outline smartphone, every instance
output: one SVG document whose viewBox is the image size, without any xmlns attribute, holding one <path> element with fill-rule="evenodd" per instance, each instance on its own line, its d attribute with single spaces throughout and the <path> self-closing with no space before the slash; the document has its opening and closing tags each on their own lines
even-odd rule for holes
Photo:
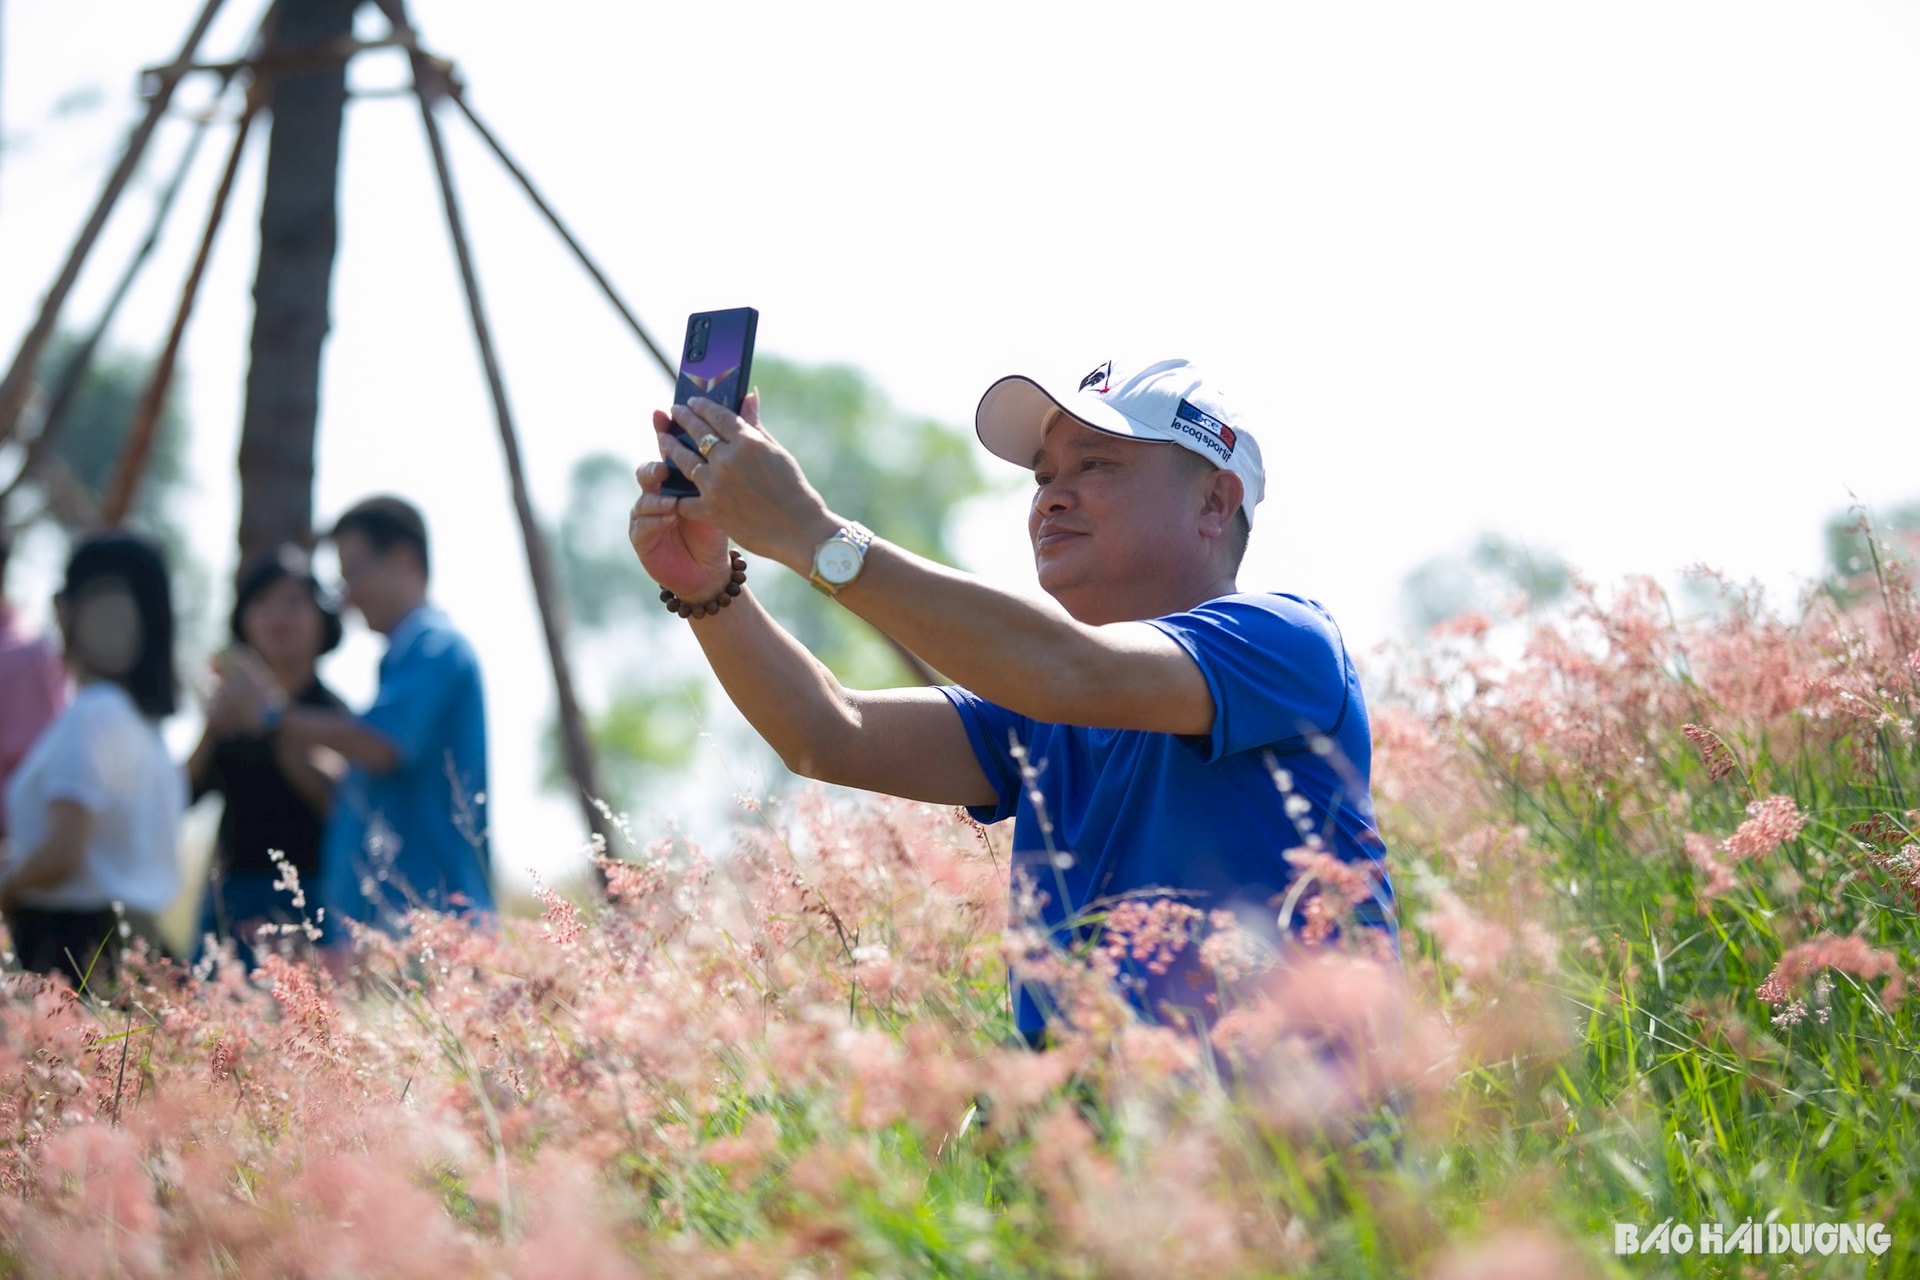
<svg viewBox="0 0 1920 1280">
<path fill-rule="evenodd" d="M 704 397 L 739 412 L 749 385 L 758 314 L 755 309 L 746 307 L 690 314 L 677 380 L 675 405 L 684 405 L 696 396 Z M 675 496 L 694 496 L 698 491 L 689 479 L 670 464 L 660 492 Z M 697 444 L 676 423 L 671 431 L 688 448 L 697 450 Z"/>
</svg>

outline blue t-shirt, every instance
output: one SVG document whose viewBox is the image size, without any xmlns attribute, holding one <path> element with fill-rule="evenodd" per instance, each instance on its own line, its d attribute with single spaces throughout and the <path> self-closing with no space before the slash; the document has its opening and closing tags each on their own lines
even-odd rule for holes
<svg viewBox="0 0 1920 1280">
<path fill-rule="evenodd" d="M 1015 817 L 1013 874 L 1027 876 L 1046 898 L 1040 914 L 1058 942 L 1070 945 L 1087 910 L 1157 887 L 1204 911 L 1229 910 L 1246 926 L 1277 940 L 1279 906 L 1295 871 L 1284 855 L 1317 834 L 1327 851 L 1346 861 L 1370 863 L 1379 886 L 1375 898 L 1356 907 L 1357 920 L 1384 928 L 1398 946 L 1393 900 L 1370 797 L 1371 731 L 1358 676 L 1332 616 L 1316 601 L 1279 593 L 1244 593 L 1216 598 L 1185 612 L 1149 621 L 1189 652 L 1207 681 L 1216 708 L 1211 733 L 1195 736 L 1038 723 L 955 686 L 942 688 L 959 712 L 977 758 L 1000 800 L 969 811 L 983 823 Z M 1128 973 L 1129 996 L 1144 1014 L 1159 1015 L 1174 1007 L 1210 1021 L 1205 995 L 1213 986 L 1190 947 L 1167 974 Z M 1031 991 L 1017 992 L 1018 1027 L 1031 1039 L 1044 1027 L 1044 1012 Z M 1047 836 L 1010 743 L 1023 747 L 1052 833 Z M 1276 771 L 1297 798 L 1291 816 Z"/>
<path fill-rule="evenodd" d="M 395 627 L 381 663 L 376 700 L 362 718 L 394 741 L 400 758 L 396 769 L 382 774 L 352 766 L 338 790 L 324 839 L 319 900 L 328 910 L 324 926 L 331 940 L 344 935 L 338 921 L 348 918 L 390 927 L 398 914 L 417 906 L 452 911 L 493 911 L 486 798 L 487 762 L 484 704 L 479 667 L 473 648 L 437 607 L 423 604 Z"/>
</svg>

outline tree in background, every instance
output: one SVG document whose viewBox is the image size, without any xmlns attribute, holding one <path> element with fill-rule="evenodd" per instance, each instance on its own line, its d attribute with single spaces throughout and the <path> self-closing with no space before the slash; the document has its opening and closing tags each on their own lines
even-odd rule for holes
<svg viewBox="0 0 1920 1280">
<path fill-rule="evenodd" d="M 1555 553 L 1534 548 L 1492 532 L 1484 532 L 1466 553 L 1432 557 L 1408 573 L 1401 583 L 1401 600 L 1403 613 L 1419 634 L 1473 609 L 1496 609 L 1516 603 L 1529 613 L 1551 606 L 1565 597 L 1571 585 L 1571 570 L 1566 561 Z"/>
<path fill-rule="evenodd" d="M 1897 564 L 1911 569 L 1920 563 L 1920 500 L 1914 500 L 1874 516 L 1861 505 L 1830 517 L 1823 530 L 1826 560 L 1824 588 L 1843 604 L 1854 602 L 1879 590 L 1879 574 Z"/>
<path fill-rule="evenodd" d="M 254 294 L 256 304 L 240 446 L 241 501 L 239 542 L 242 561 L 286 540 L 303 540 L 310 532 L 321 349 L 329 326 L 331 270 L 337 241 L 337 176 L 347 77 L 343 58 L 313 55 L 349 38 L 359 0 L 277 0 L 261 55 L 271 69 L 261 75 L 271 126 Z M 96 356 L 79 403 L 56 435 L 52 456 L 13 496 L 37 498 L 37 509 L 71 532 L 90 523 L 147 373 L 137 356 Z M 182 486 L 185 436 L 171 394 L 131 523 L 147 528 L 166 544 L 177 572 L 198 573 L 198 582 L 183 585 L 182 600 L 203 601 L 206 575 L 188 556 L 186 540 L 165 512 L 165 492 Z M 78 344 L 69 338 L 48 350 L 40 368 L 42 386 L 58 386 Z M 96 85 L 67 93 L 54 107 L 49 120 L 96 110 L 104 98 Z M 18 522 L 24 515 L 17 505 L 0 516 Z M 0 137 L 0 148 L 23 141 Z"/>
<path fill-rule="evenodd" d="M 685 623 L 665 613 L 626 541 L 627 514 L 636 495 L 633 466 L 653 455 L 650 448 L 630 459 L 602 453 L 583 458 L 572 470 L 566 514 L 554 539 L 571 611 L 583 639 L 608 666 L 604 708 L 589 719 L 614 807 L 631 807 L 649 779 L 684 766 L 691 755 L 713 684 L 699 664 L 673 661 Z M 897 545 L 945 563 L 954 563 L 950 525 L 956 508 L 987 489 L 970 436 L 948 424 L 902 412 L 866 374 L 848 365 L 809 366 L 761 353 L 753 369 L 770 430 L 794 453 L 834 510 L 848 512 Z M 773 565 L 755 565 L 751 585 L 768 609 L 844 682 L 861 688 L 917 683 L 919 678 L 883 636 L 793 575 Z M 549 727 L 545 781 L 551 788 L 564 786 L 556 728 Z"/>
<path fill-rule="evenodd" d="M 93 353 L 58 431 L 51 438 L 47 456 L 32 475 L 21 477 L 4 514 L 9 523 L 55 527 L 70 540 L 87 531 L 96 518 L 100 496 L 115 468 L 131 417 L 143 394 L 150 371 L 146 356 L 102 347 Z M 189 427 L 179 405 L 183 392 L 177 376 L 162 409 L 145 478 L 129 515 L 129 525 L 154 537 L 166 550 L 174 577 L 181 634 L 189 645 L 202 638 L 207 617 L 208 569 L 194 556 L 178 508 L 192 487 L 187 468 Z M 45 386 L 61 387 L 82 347 L 81 340 L 67 333 L 53 338 L 43 364 Z"/>
<path fill-rule="evenodd" d="M 1483 533 L 1467 553 L 1432 557 L 1407 574 L 1401 584 L 1402 613 L 1418 633 L 1471 610 L 1518 603 L 1530 614 L 1564 600 L 1571 585 L 1571 570 L 1563 558 L 1490 533 Z M 1824 566 L 1819 587 L 1841 605 L 1851 605 L 1879 592 L 1882 573 L 1897 567 L 1911 571 L 1920 566 L 1920 500 L 1912 500 L 1877 514 L 1858 504 L 1828 518 L 1823 528 Z M 1711 575 L 1687 578 L 1680 585 L 1680 599 L 1695 612 L 1712 613 L 1728 607 L 1723 584 Z"/>
<path fill-rule="evenodd" d="M 693 749 L 703 706 L 704 683 L 691 669 L 675 670 L 662 656 L 671 648 L 672 632 L 638 568 L 625 536 L 628 514 L 636 493 L 632 461 L 605 452 L 582 457 L 571 471 L 566 512 L 552 541 L 583 670 L 600 674 L 602 710 L 596 714 L 584 688 L 583 701 L 609 802 L 616 810 L 629 807 L 649 777 L 683 765 Z M 557 717 L 549 721 L 543 745 L 543 786 L 558 791 L 572 786 L 564 766 Z"/>
<path fill-rule="evenodd" d="M 46 515 L 72 533 L 85 526 L 89 505 L 104 489 L 115 468 L 129 423 L 149 377 L 148 359 L 124 350 L 97 350 L 83 374 L 67 416 L 50 442 L 52 465 L 23 483 L 44 505 Z M 184 548 L 184 536 L 169 511 L 186 481 L 187 427 L 179 406 L 182 384 L 176 379 L 163 406 L 144 485 L 138 490 L 131 515 L 133 523 L 162 540 L 171 552 Z M 45 385 L 62 386 L 82 343 L 70 334 L 55 336 L 44 360 Z"/>
<path fill-rule="evenodd" d="M 254 292 L 255 307 L 239 455 L 241 489 L 239 547 L 242 563 L 285 541 L 304 541 L 312 529 L 312 488 L 322 349 L 329 326 L 331 273 L 338 237 L 337 197 L 341 131 L 346 95 L 346 62 L 324 59 L 301 66 L 282 65 L 266 82 L 271 125 Z M 280 0 L 265 56 L 294 55 L 349 38 L 358 0 Z"/>
<path fill-rule="evenodd" d="M 949 564 L 954 562 L 949 526 L 956 507 L 987 490 L 972 434 L 933 419 L 904 415 L 864 373 L 848 365 L 803 366 L 775 358 L 756 363 L 755 375 L 772 429 L 796 456 L 832 509 L 850 514 L 906 550 Z M 846 683 L 860 687 L 885 687 L 920 681 L 884 637 L 792 574 L 760 574 L 754 587 L 787 628 Z"/>
</svg>

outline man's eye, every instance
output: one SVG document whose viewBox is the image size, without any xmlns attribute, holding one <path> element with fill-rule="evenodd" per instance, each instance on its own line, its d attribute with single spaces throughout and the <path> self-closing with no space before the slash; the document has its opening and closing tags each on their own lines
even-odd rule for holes
<svg viewBox="0 0 1920 1280">
<path fill-rule="evenodd" d="M 1051 482 L 1052 476 L 1049 474 L 1035 472 L 1034 476 L 1037 487 L 1043 487 Z"/>
</svg>

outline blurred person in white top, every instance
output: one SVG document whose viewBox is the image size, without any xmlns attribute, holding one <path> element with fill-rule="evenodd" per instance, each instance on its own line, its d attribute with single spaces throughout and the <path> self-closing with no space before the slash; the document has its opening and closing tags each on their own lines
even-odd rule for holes
<svg viewBox="0 0 1920 1280">
<path fill-rule="evenodd" d="M 77 687 L 73 701 L 36 742 L 8 785 L 9 840 L 0 859 L 0 901 L 20 968 L 43 974 L 65 973 L 74 984 L 98 990 L 117 973 L 122 913 L 130 928 L 152 937 L 152 918 L 171 904 L 181 888 L 176 843 L 187 795 L 184 773 L 167 753 L 159 723 L 177 708 L 173 613 L 166 565 L 157 547 L 142 537 L 116 533 L 89 538 L 72 553 L 56 606 L 65 659 Z"/>
</svg>

